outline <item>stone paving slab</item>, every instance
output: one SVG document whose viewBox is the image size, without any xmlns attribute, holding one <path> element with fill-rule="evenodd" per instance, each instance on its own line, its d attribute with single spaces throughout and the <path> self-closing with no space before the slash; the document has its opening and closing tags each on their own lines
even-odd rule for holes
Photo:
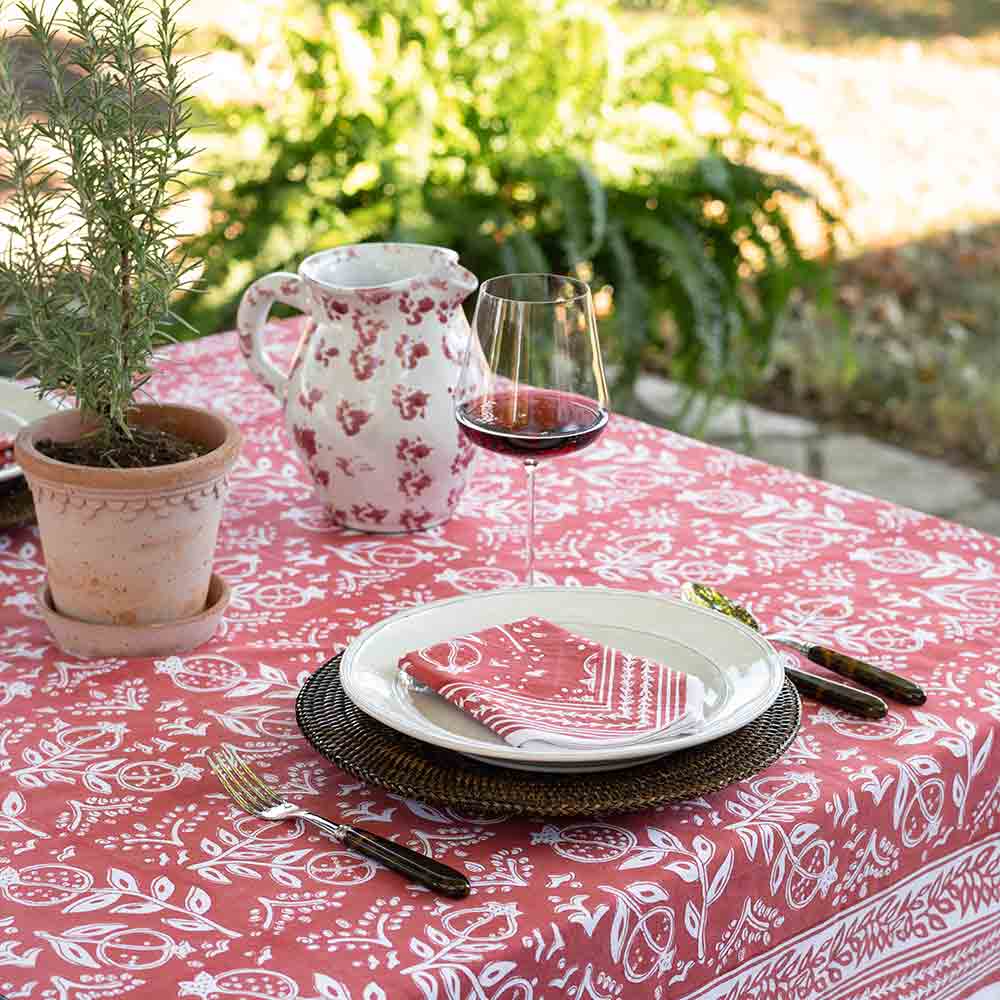
<svg viewBox="0 0 1000 1000">
<path fill-rule="evenodd" d="M 717 441 L 741 438 L 747 425 L 753 437 L 775 436 L 788 437 L 808 437 L 819 433 L 815 422 L 801 417 L 769 411 L 752 404 L 717 400 L 711 404 L 711 414 L 702 435 L 707 440 Z M 681 412 L 689 391 L 675 383 L 654 375 L 642 375 L 636 380 L 635 397 L 642 408 L 659 419 L 670 419 Z M 699 409 L 701 404 L 695 404 L 695 410 Z"/>
<path fill-rule="evenodd" d="M 987 500 L 956 512 L 950 519 L 967 526 L 975 528 L 990 534 L 1000 536 L 1000 501 L 994 500 Z"/>
<path fill-rule="evenodd" d="M 770 412 L 749 404 L 729 403 L 718 406 L 699 437 L 772 463 L 821 478 L 835 484 L 883 498 L 928 513 L 934 514 L 1000 536 L 1000 501 L 986 493 L 980 477 L 943 461 L 925 457 L 858 434 L 833 431 L 805 418 Z M 655 375 L 643 375 L 636 384 L 636 397 L 642 416 L 654 423 L 667 424 L 674 420 L 686 397 L 686 391 L 679 386 Z M 751 438 L 748 442 L 744 430 L 748 422 Z M 745 410 L 746 423 L 740 413 Z"/>
<path fill-rule="evenodd" d="M 943 462 L 914 454 L 903 449 L 856 434 L 833 433 L 822 440 L 822 477 L 832 482 L 921 510 L 946 516 L 971 505 L 981 498 L 978 477 Z"/>
</svg>

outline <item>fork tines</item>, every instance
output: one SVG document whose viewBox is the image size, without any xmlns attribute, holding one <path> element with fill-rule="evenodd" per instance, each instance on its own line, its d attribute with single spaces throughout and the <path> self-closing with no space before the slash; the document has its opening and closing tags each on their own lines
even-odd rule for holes
<svg viewBox="0 0 1000 1000">
<path fill-rule="evenodd" d="M 282 799 L 228 746 L 219 751 L 207 754 L 206 759 L 226 791 L 239 807 L 250 813 L 260 813 L 270 808 L 284 804 Z"/>
</svg>

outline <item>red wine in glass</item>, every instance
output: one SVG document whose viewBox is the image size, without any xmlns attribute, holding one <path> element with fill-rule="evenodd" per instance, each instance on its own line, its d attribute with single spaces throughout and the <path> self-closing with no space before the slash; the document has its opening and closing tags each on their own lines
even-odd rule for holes
<svg viewBox="0 0 1000 1000">
<path fill-rule="evenodd" d="M 515 389 L 505 389 L 477 397 L 460 405 L 456 412 L 457 424 L 474 444 L 494 452 L 526 458 L 555 457 L 578 451 L 593 442 L 608 424 L 608 412 L 593 400 L 562 391 L 525 386 Z"/>
<path fill-rule="evenodd" d="M 578 278 L 545 273 L 503 275 L 488 279 L 480 288 L 469 344 L 455 391 L 455 417 L 461 433 L 472 443 L 487 450 L 518 458 L 524 466 L 527 482 L 526 557 L 528 586 L 534 584 L 535 469 L 543 459 L 576 452 L 593 442 L 608 424 L 608 396 L 592 295 L 587 284 Z"/>
</svg>

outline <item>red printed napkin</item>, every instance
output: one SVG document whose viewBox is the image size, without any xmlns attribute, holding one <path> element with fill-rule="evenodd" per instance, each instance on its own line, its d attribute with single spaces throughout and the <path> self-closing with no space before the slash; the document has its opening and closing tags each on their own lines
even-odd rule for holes
<svg viewBox="0 0 1000 1000">
<path fill-rule="evenodd" d="M 634 656 L 574 634 L 546 620 L 532 617 L 486 629 L 410 652 L 399 660 L 399 667 L 498 734 L 511 745 L 532 748 L 568 748 L 621 746 L 696 728 L 703 720 L 704 689 L 701 680 L 648 659 Z"/>
</svg>

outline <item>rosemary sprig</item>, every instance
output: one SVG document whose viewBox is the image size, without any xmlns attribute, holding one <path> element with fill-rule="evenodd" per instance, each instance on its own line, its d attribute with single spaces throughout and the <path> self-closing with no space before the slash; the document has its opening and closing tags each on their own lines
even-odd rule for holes
<svg viewBox="0 0 1000 1000">
<path fill-rule="evenodd" d="M 185 193 L 182 174 L 196 150 L 190 143 L 192 103 L 183 71 L 188 60 L 177 53 L 184 34 L 177 29 L 178 0 L 63 0 L 54 10 L 41 0 L 23 0 L 16 5 L 21 20 L 17 32 L 0 40 L 0 195 L 0 224 L 8 236 L 0 257 L 0 299 L 11 321 L 4 347 L 25 357 L 25 371 L 36 379 L 39 393 L 68 393 L 113 436 L 129 436 L 127 413 L 137 392 L 151 377 L 154 348 L 170 339 L 173 295 L 191 283 L 193 264 L 184 254 L 172 210 Z M 32 47 L 43 91 L 38 99 L 30 98 L 22 75 L 11 72 L 14 45 Z"/>
</svg>

